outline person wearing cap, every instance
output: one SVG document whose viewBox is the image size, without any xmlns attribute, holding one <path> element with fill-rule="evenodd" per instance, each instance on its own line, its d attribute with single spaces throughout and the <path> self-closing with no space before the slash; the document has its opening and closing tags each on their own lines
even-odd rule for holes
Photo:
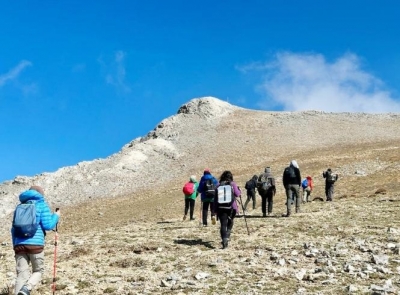
<svg viewBox="0 0 400 295">
<path fill-rule="evenodd" d="M 44 198 L 44 191 L 42 187 L 38 186 L 32 186 L 30 189 L 23 192 L 19 195 L 19 201 L 24 204 L 28 201 L 34 201 L 36 209 L 36 219 L 39 223 L 39 227 L 33 237 L 26 238 L 16 237 L 13 227 L 11 230 L 12 240 L 16 264 L 16 273 L 15 294 L 20 295 L 30 295 L 30 293 L 40 281 L 45 268 L 44 263 L 44 255 L 45 231 L 53 230 L 56 226 L 59 220 L 60 215 L 60 211 L 52 213 Z M 30 272 L 29 265 L 31 265 L 32 273 Z"/>
<path fill-rule="evenodd" d="M 333 174 L 331 168 L 328 168 L 326 172 L 325 170 L 322 174 L 323 178 L 325 178 L 325 189 L 326 201 L 333 201 L 334 189 L 334 185 L 337 180 L 338 180 L 338 176 L 337 174 Z"/>
<path fill-rule="evenodd" d="M 213 204 L 214 202 L 215 190 L 219 184 L 217 179 L 213 176 L 207 167 L 204 171 L 199 183 L 198 189 L 197 191 L 201 194 L 202 208 L 202 220 L 203 226 L 207 226 L 208 212 L 210 209 L 211 213 L 211 218 L 212 224 L 216 224 L 216 220 L 214 212 Z"/>
<path fill-rule="evenodd" d="M 300 208 L 302 200 L 300 196 L 301 176 L 299 166 L 296 160 L 292 160 L 289 165 L 289 166 L 285 168 L 283 175 L 283 184 L 285 188 L 287 200 L 286 204 L 287 206 L 287 213 L 283 217 L 289 217 L 291 214 L 291 206 L 294 201 L 295 203 L 296 213 L 300 213 Z"/>
<path fill-rule="evenodd" d="M 183 220 L 186 220 L 187 218 L 188 210 L 189 212 L 191 221 L 195 219 L 193 215 L 194 213 L 195 201 L 198 195 L 198 194 L 197 190 L 199 185 L 196 179 L 196 176 L 192 175 L 193 176 L 190 176 L 189 182 L 193 184 L 194 189 L 192 194 L 189 195 L 185 195 L 185 202 L 184 215 Z M 190 212 L 189 210 L 190 208 Z"/>
<path fill-rule="evenodd" d="M 266 167 L 264 171 L 266 171 L 258 176 L 258 183 L 262 185 L 263 182 L 269 182 L 268 190 L 264 191 L 259 190 L 259 193 L 262 199 L 261 205 L 263 216 L 263 217 L 267 217 L 267 211 L 269 216 L 270 215 L 272 214 L 273 206 L 273 198 L 276 193 L 276 190 L 275 179 L 272 174 L 271 169 L 271 167 Z M 268 207 L 268 211 L 267 210 Z"/>
</svg>

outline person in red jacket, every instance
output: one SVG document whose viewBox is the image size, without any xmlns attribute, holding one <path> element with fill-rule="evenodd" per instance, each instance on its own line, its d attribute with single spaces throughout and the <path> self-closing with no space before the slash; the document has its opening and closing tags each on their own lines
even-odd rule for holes
<svg viewBox="0 0 400 295">
<path fill-rule="evenodd" d="M 311 193 L 313 189 L 314 185 L 313 186 L 313 181 L 311 176 L 307 176 L 302 182 L 303 196 L 303 203 L 310 202 L 311 202 Z"/>
</svg>

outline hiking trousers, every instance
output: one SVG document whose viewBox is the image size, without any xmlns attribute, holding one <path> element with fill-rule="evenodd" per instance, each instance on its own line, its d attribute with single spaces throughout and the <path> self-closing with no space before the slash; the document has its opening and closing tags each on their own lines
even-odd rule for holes
<svg viewBox="0 0 400 295">
<path fill-rule="evenodd" d="M 327 201 L 333 201 L 334 189 L 334 185 L 332 184 L 327 184 L 325 187 L 326 202 Z"/>
<path fill-rule="evenodd" d="M 184 215 L 188 215 L 187 214 L 190 208 L 190 219 L 194 219 L 193 218 L 195 203 L 195 199 L 189 198 L 185 198 L 185 204 Z"/>
<path fill-rule="evenodd" d="M 290 184 L 284 189 L 286 190 L 287 202 L 287 215 L 290 215 L 291 213 L 291 208 L 292 202 L 295 204 L 296 212 L 297 213 L 301 212 L 300 211 L 301 200 L 300 191 L 300 186 L 296 184 Z"/>
<path fill-rule="evenodd" d="M 231 230 L 232 230 L 234 223 L 234 219 L 236 214 L 236 210 L 233 209 L 229 210 L 219 209 L 218 212 L 218 218 L 220 222 L 221 227 L 220 230 L 220 235 L 222 240 L 226 239 L 230 239 Z"/>
<path fill-rule="evenodd" d="M 303 203 L 306 202 L 311 202 L 311 190 L 308 186 L 307 188 L 303 189 Z"/>
<path fill-rule="evenodd" d="M 268 209 L 268 214 L 272 213 L 273 207 L 273 198 L 274 194 L 272 190 L 269 190 L 269 191 L 261 196 L 262 200 L 262 204 L 261 204 L 263 216 L 264 215 L 267 213 L 267 207 Z"/>
<path fill-rule="evenodd" d="M 256 209 L 256 194 L 255 190 L 251 190 L 253 191 L 247 191 L 247 199 L 244 205 L 244 210 L 248 209 L 247 208 L 248 203 L 252 200 L 252 203 L 253 207 L 252 205 L 253 210 Z"/>
<path fill-rule="evenodd" d="M 208 212 L 209 208 L 211 212 L 211 217 L 215 216 L 214 215 L 214 202 L 204 202 L 203 200 L 203 206 L 202 219 L 203 225 L 207 225 Z"/>
<path fill-rule="evenodd" d="M 40 282 L 42 275 L 44 271 L 44 251 L 40 252 L 42 253 L 36 254 L 15 254 L 16 268 L 16 274 L 17 274 L 15 286 L 15 293 L 16 295 L 25 284 L 30 291 Z M 32 275 L 30 269 L 30 263 L 32 267 Z"/>
</svg>

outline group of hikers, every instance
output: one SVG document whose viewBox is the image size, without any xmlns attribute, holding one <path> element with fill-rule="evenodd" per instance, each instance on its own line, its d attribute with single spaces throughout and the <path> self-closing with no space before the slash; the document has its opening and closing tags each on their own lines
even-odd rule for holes
<svg viewBox="0 0 400 295">
<path fill-rule="evenodd" d="M 248 205 L 252 201 L 252 209 L 256 209 L 257 191 L 261 198 L 261 209 L 263 217 L 271 216 L 273 209 L 273 200 L 276 193 L 276 183 L 275 178 L 272 173 L 271 167 L 266 167 L 264 173 L 257 175 L 253 175 L 252 178 L 245 183 L 247 198 L 244 204 L 242 202 L 240 188 L 234 180 L 231 172 L 227 170 L 222 173 L 218 180 L 212 174 L 208 168 L 205 169 L 199 183 L 194 175 L 190 176 L 189 181 L 185 183 L 183 190 L 185 203 L 183 220 L 188 219 L 188 212 L 190 220 L 195 220 L 194 213 L 195 201 L 199 194 L 201 194 L 200 223 L 204 227 L 208 226 L 208 212 L 211 211 L 211 220 L 212 224 L 216 224 L 216 220 L 219 219 L 221 227 L 220 230 L 222 249 L 227 248 L 234 222 L 234 218 L 239 212 L 238 202 L 242 205 L 243 214 L 245 214 Z M 286 195 L 286 206 L 287 210 L 283 217 L 290 217 L 292 213 L 292 207 L 295 207 L 295 213 L 299 213 L 302 202 L 303 204 L 312 201 L 311 196 L 314 186 L 312 177 L 308 175 L 306 178 L 302 179 L 299 166 L 296 160 L 292 160 L 284 170 L 282 180 Z M 332 168 L 329 168 L 321 174 L 325 181 L 325 191 L 326 201 L 333 201 L 335 183 L 338 179 L 338 175 L 332 172 Z"/>
<path fill-rule="evenodd" d="M 189 220 L 195 220 L 194 213 L 195 201 L 199 194 L 201 195 L 201 214 L 200 221 L 203 227 L 208 225 L 208 211 L 211 211 L 211 221 L 214 225 L 218 219 L 221 225 L 220 230 L 222 249 L 227 248 L 234 222 L 235 217 L 239 212 L 238 202 L 240 202 L 244 215 L 248 204 L 252 201 L 253 209 L 256 209 L 256 189 L 262 200 L 261 204 L 263 217 L 271 215 L 273 210 L 273 199 L 276 193 L 276 183 L 270 167 L 266 167 L 264 172 L 258 176 L 254 175 L 245 185 L 247 196 L 246 203 L 242 203 L 240 188 L 234 180 L 231 171 L 224 171 L 217 180 L 211 173 L 209 169 L 205 169 L 199 183 L 193 174 L 183 188 L 183 192 L 185 196 L 184 220 L 186 220 L 189 212 Z M 30 295 L 31 292 L 40 281 L 44 270 L 44 250 L 46 231 L 55 229 L 57 234 L 57 226 L 60 216 L 60 211 L 51 212 L 50 208 L 45 200 L 43 187 L 33 186 L 19 195 L 20 204 L 18 204 L 14 213 L 11 231 L 13 248 L 15 253 L 16 271 L 15 295 Z M 296 213 L 300 212 L 301 203 L 310 202 L 313 189 L 313 178 L 309 176 L 302 180 L 298 164 L 294 159 L 284 170 L 282 178 L 286 193 L 286 202 L 287 212 L 282 216 L 289 217 L 292 213 L 291 209 L 294 204 Z M 339 177 L 329 168 L 321 174 L 325 179 L 325 189 L 326 201 L 333 201 L 334 185 Z M 299 194 L 302 187 L 302 195 Z"/>
</svg>

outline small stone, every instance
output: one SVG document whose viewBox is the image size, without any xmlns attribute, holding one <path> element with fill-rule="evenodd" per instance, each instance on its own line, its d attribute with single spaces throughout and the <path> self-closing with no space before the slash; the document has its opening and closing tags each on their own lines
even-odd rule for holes
<svg viewBox="0 0 400 295">
<path fill-rule="evenodd" d="M 373 262 L 378 265 L 387 265 L 389 262 L 389 257 L 386 255 L 372 255 L 372 262 Z"/>
<path fill-rule="evenodd" d="M 301 269 L 300 271 L 295 274 L 295 277 L 300 281 L 302 281 L 306 273 L 306 270 L 305 269 Z"/>
<path fill-rule="evenodd" d="M 282 258 L 278 260 L 278 264 L 281 266 L 283 266 L 287 263 L 286 262 L 284 258 Z"/>
<path fill-rule="evenodd" d="M 195 277 L 197 280 L 202 280 L 210 276 L 209 275 L 209 274 L 204 272 L 200 272 L 196 274 Z"/>
<path fill-rule="evenodd" d="M 346 289 L 348 293 L 353 293 L 358 291 L 358 288 L 355 286 L 351 284 L 352 285 L 347 286 Z"/>
<path fill-rule="evenodd" d="M 172 285 L 168 282 L 164 280 L 161 280 L 161 287 L 171 287 Z"/>
</svg>

